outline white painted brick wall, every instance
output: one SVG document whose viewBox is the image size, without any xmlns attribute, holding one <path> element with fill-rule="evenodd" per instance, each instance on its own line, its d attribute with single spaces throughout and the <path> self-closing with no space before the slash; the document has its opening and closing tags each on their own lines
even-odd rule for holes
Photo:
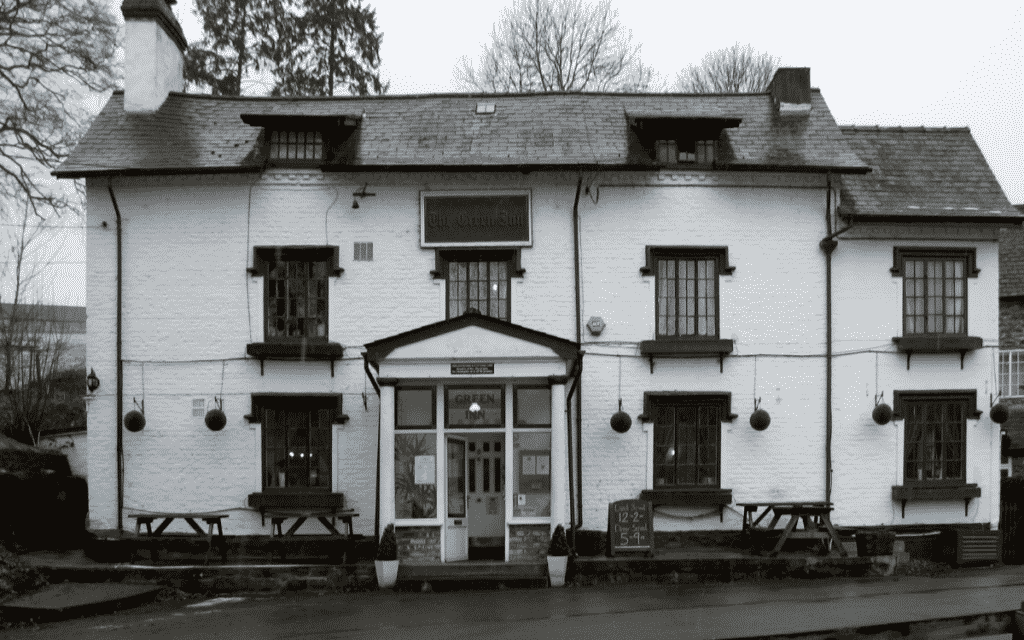
<svg viewBox="0 0 1024 640">
<path fill-rule="evenodd" d="M 348 424 L 335 426 L 335 487 L 358 513 L 356 533 L 372 533 L 374 517 L 378 403 L 364 376 L 358 345 L 444 319 L 444 283 L 431 278 L 435 251 L 419 249 L 419 191 L 426 189 L 531 188 L 534 200 L 534 246 L 521 251 L 526 275 L 512 284 L 512 321 L 575 340 L 572 217 L 575 175 L 373 175 L 369 190 L 378 194 L 351 209 L 351 195 L 365 180 L 315 172 L 272 172 L 265 175 L 117 179 L 113 185 L 124 219 L 124 304 L 125 412 L 145 396 L 147 427 L 139 434 L 124 432 L 126 510 L 232 509 L 229 533 L 269 532 L 244 507 L 247 494 L 260 489 L 260 428 L 245 422 L 252 393 L 293 392 L 343 393 Z M 825 498 L 825 364 L 824 353 L 824 256 L 817 244 L 824 234 L 825 180 L 811 176 L 714 175 L 653 178 L 649 187 L 630 174 L 606 174 L 581 198 L 583 319 L 601 315 L 608 326 L 598 339 L 584 332 L 583 431 L 584 527 L 603 530 L 609 501 L 636 497 L 651 481 L 648 433 L 637 421 L 627 434 L 614 434 L 607 421 L 618 407 L 620 363 L 622 408 L 635 418 L 642 412 L 643 391 L 730 391 L 736 420 L 722 427 L 722 487 L 732 488 L 734 501 Z M 969 425 L 968 471 L 984 492 L 965 519 L 961 503 L 908 505 L 906 520 L 889 498 L 900 468 L 895 426 L 878 427 L 870 420 L 875 371 L 875 354 L 841 356 L 835 360 L 834 493 L 840 525 L 992 521 L 992 426 L 986 415 L 992 372 L 991 350 L 968 354 L 963 372 L 953 355 L 915 356 L 909 373 L 902 354 L 880 354 L 879 385 L 891 404 L 891 389 L 976 388 L 985 416 Z M 328 363 L 268 362 L 262 377 L 257 362 L 244 359 L 246 343 L 262 340 L 263 280 L 246 275 L 254 245 L 338 244 L 344 275 L 330 280 L 330 339 L 352 348 L 331 378 Z M 736 342 L 720 373 L 717 359 L 657 359 L 653 375 L 636 344 L 654 337 L 654 278 L 639 275 L 647 245 L 727 245 L 734 275 L 721 277 L 721 335 Z M 113 528 L 116 518 L 115 220 L 104 180 L 88 184 L 88 363 L 104 383 L 89 407 L 90 516 L 93 528 Z M 891 337 L 900 333 L 901 279 L 890 276 L 893 241 L 842 241 L 834 257 L 836 351 L 892 347 Z M 970 281 L 970 331 L 994 345 L 997 333 L 997 251 L 994 243 L 966 243 L 977 247 L 981 276 Z M 724 524 L 707 509 L 659 510 L 659 529 L 737 529 L 741 516 L 727 508 Z M 229 426 L 215 434 L 191 415 L 192 398 L 223 396 Z M 757 396 L 773 418 L 768 431 L 755 433 L 747 422 Z M 352 242 L 374 242 L 373 262 L 353 262 Z"/>
</svg>

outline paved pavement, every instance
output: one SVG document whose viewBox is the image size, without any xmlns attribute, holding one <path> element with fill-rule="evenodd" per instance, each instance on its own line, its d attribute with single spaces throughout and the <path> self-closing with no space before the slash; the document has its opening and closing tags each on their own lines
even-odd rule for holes
<svg viewBox="0 0 1024 640">
<path fill-rule="evenodd" d="M 734 638 L 801 633 L 1018 610 L 1024 597 L 1024 566 L 994 569 L 962 570 L 936 578 L 915 577 L 860 579 L 779 580 L 706 585 L 629 584 L 580 588 L 426 593 L 304 593 L 157 603 L 123 613 L 7 631 L 5 638 L 73 638 L 85 640 L 123 640 L 148 637 L 243 639 L 282 638 L 414 638 L 418 640 L 474 638 L 642 638 Z"/>
</svg>

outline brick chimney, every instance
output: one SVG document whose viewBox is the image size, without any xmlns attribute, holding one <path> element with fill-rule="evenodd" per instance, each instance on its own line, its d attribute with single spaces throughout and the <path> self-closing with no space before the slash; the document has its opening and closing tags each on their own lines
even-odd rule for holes
<svg viewBox="0 0 1024 640">
<path fill-rule="evenodd" d="M 187 45 L 182 28 L 169 7 L 176 0 L 124 0 L 121 8 L 125 19 L 125 73 L 124 110 L 129 113 L 152 113 L 162 105 L 170 91 L 183 91 L 183 55 Z"/>
<path fill-rule="evenodd" d="M 777 70 L 769 86 L 768 90 L 772 97 L 774 106 L 782 117 L 807 117 L 811 110 L 811 99 L 810 68 L 798 68 L 784 67 Z"/>
</svg>

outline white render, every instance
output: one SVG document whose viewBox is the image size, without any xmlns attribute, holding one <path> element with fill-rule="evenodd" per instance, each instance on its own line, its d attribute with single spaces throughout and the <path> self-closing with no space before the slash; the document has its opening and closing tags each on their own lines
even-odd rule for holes
<svg viewBox="0 0 1024 640">
<path fill-rule="evenodd" d="M 357 513 L 355 533 L 374 535 L 378 425 L 394 424 L 364 375 L 361 345 L 445 319 L 445 280 L 431 278 L 435 250 L 420 248 L 420 194 L 424 191 L 531 190 L 534 246 L 522 249 L 523 277 L 511 279 L 511 322 L 576 341 L 573 248 L 574 173 L 324 174 L 317 170 L 269 170 L 262 174 L 113 178 L 112 185 L 123 219 L 124 412 L 145 401 L 146 428 L 124 436 L 124 511 L 230 511 L 227 534 L 270 533 L 246 507 L 247 494 L 261 490 L 260 426 L 245 421 L 252 393 L 341 393 L 349 422 L 334 426 L 334 487 Z M 825 256 L 818 243 L 826 234 L 826 178 L 818 175 L 664 171 L 645 174 L 605 172 L 586 182 L 579 202 L 582 320 L 599 315 L 607 326 L 598 338 L 580 326 L 583 344 L 582 507 L 584 529 L 604 530 L 610 501 L 634 498 L 653 485 L 653 427 L 640 421 L 644 391 L 729 391 L 736 420 L 722 424 L 721 486 L 733 492 L 721 523 L 717 508 L 657 508 L 656 530 L 739 529 L 743 512 L 734 503 L 764 500 L 825 500 Z M 842 526 L 998 522 L 998 429 L 988 418 L 989 394 L 996 392 L 994 359 L 998 343 L 998 247 L 990 230 L 893 229 L 860 232 L 862 239 L 840 238 L 834 257 L 833 523 Z M 344 274 L 329 279 L 329 338 L 346 346 L 331 378 L 329 362 L 265 362 L 245 357 L 246 344 L 263 340 L 263 278 L 247 275 L 255 245 L 338 245 Z M 904 518 L 890 488 L 902 482 L 902 422 L 879 426 L 870 419 L 877 391 L 892 403 L 892 390 L 975 389 L 982 416 L 968 421 L 967 480 L 982 488 L 965 517 L 962 501 L 908 502 Z M 88 180 L 88 364 L 104 383 L 89 406 L 90 523 L 94 529 L 116 528 L 115 396 L 116 222 L 105 178 Z M 720 336 L 736 341 L 720 372 L 718 357 L 690 359 L 655 358 L 654 373 L 637 345 L 654 337 L 655 277 L 641 275 L 645 245 L 726 246 L 734 274 L 720 277 Z M 893 245 L 975 247 L 980 275 L 968 279 L 968 333 L 983 338 L 985 348 L 967 354 L 961 371 L 959 354 L 914 355 L 909 369 L 891 339 L 901 335 L 902 278 L 891 275 Z M 404 347 L 393 354 L 415 376 L 443 375 L 436 356 L 459 345 L 442 339 Z M 228 426 L 211 433 L 192 412 L 192 399 L 223 397 Z M 544 350 L 512 345 L 550 376 L 567 373 Z M 771 427 L 756 433 L 747 422 L 757 397 L 771 415 Z M 608 426 L 620 398 L 634 425 L 623 435 Z M 353 242 L 374 242 L 373 262 L 353 262 Z M 393 478 L 382 480 L 381 513 L 394 513 Z M 458 358 L 487 360 L 499 345 L 476 345 Z M 377 195 L 352 208 L 348 195 L 368 184 Z M 502 371 L 499 358 L 494 379 L 506 383 L 527 369 Z M 565 492 L 552 500 L 555 510 L 569 514 Z M 388 407 L 393 388 L 383 387 L 381 396 Z M 552 451 L 565 435 L 557 428 Z"/>
<path fill-rule="evenodd" d="M 183 53 L 176 43 L 156 21 L 148 19 L 126 19 L 125 24 L 125 60 L 124 73 L 125 87 L 124 108 L 127 113 L 144 113 L 156 111 L 163 103 L 169 93 L 184 91 L 183 70 Z"/>
</svg>

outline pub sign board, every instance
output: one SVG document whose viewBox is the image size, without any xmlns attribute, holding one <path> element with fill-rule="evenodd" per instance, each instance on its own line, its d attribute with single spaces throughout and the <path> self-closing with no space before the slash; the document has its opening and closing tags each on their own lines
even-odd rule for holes
<svg viewBox="0 0 1024 640">
<path fill-rule="evenodd" d="M 642 500 L 625 500 L 609 503 L 608 530 L 608 545 L 609 555 L 613 557 L 619 552 L 642 552 L 649 556 L 653 555 L 653 510 L 650 502 Z"/>
<path fill-rule="evenodd" d="M 421 247 L 526 247 L 532 245 L 531 193 L 527 190 L 517 191 L 459 191 L 421 192 Z"/>
</svg>

